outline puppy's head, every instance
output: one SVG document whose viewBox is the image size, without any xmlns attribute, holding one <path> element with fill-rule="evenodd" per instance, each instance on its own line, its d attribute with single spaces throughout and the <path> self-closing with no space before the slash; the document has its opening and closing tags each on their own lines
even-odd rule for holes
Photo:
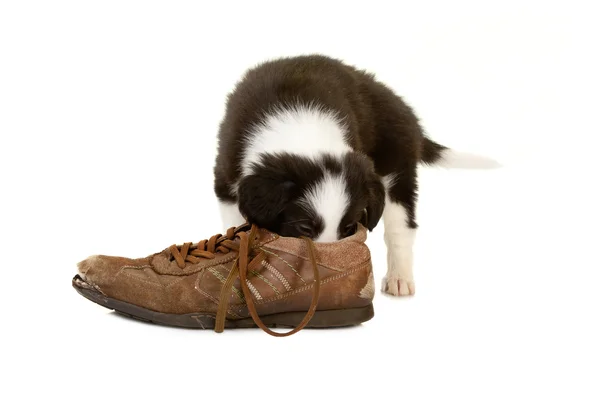
<svg viewBox="0 0 600 414">
<path fill-rule="evenodd" d="M 252 166 L 252 174 L 245 176 L 238 184 L 238 202 L 240 211 L 249 222 L 270 230 L 284 236 L 294 237 L 305 236 L 320 242 L 330 242 L 352 235 L 356 230 L 359 222 L 370 230 L 374 229 L 381 217 L 385 201 L 385 190 L 380 178 L 374 171 L 372 162 L 364 155 L 357 153 L 348 153 L 340 159 L 325 155 L 317 159 L 311 159 L 291 154 L 263 155 L 260 162 Z"/>
</svg>

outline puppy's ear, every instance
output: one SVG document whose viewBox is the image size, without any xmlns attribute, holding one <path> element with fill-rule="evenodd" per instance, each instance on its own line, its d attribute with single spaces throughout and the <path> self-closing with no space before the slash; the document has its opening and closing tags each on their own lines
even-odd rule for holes
<svg viewBox="0 0 600 414">
<path fill-rule="evenodd" d="M 261 227 L 270 227 L 284 209 L 286 205 L 289 201 L 295 184 L 290 181 L 283 181 L 272 178 L 259 175 L 250 175 L 243 178 L 240 182 L 238 188 L 238 203 L 239 209 L 242 214 L 250 223 L 255 224 Z"/>
<path fill-rule="evenodd" d="M 385 188 L 379 176 L 373 173 L 373 178 L 368 182 L 366 216 L 363 223 L 371 232 L 375 228 L 382 216 L 385 204 L 385 194 L 386 196 Z"/>
</svg>

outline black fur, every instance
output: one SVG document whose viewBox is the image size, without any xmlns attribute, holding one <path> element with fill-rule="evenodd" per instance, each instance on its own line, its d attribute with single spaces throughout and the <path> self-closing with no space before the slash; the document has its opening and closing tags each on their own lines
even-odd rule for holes
<svg viewBox="0 0 600 414">
<path fill-rule="evenodd" d="M 351 203 L 338 229 L 339 238 L 347 235 L 362 221 L 371 231 L 382 217 L 386 192 L 380 178 L 394 173 L 395 178 L 388 190 L 389 198 L 407 208 L 409 227 L 416 227 L 415 208 L 417 197 L 417 166 L 419 162 L 433 163 L 438 160 L 444 147 L 426 138 L 417 118 L 410 107 L 388 87 L 374 79 L 372 75 L 334 59 L 318 55 L 311 55 L 280 59 L 264 63 L 248 71 L 228 98 L 226 112 L 219 131 L 218 153 L 215 168 L 215 193 L 221 201 L 238 202 L 241 213 L 251 222 L 288 236 L 306 235 L 313 238 L 323 227 L 316 212 L 307 211 L 296 202 L 308 188 L 322 178 L 325 171 L 344 172 L 348 185 Z M 290 154 L 264 155 L 260 164 L 254 166 L 253 174 L 241 179 L 242 160 L 248 132 L 252 127 L 260 124 L 273 109 L 298 105 L 318 105 L 337 114 L 347 127 L 346 141 L 354 151 L 341 159 L 325 156 L 319 160 L 311 160 Z"/>
</svg>

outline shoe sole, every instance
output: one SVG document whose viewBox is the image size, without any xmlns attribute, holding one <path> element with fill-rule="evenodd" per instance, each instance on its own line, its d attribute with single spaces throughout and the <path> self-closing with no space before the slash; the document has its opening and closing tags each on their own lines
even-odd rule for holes
<svg viewBox="0 0 600 414">
<path fill-rule="evenodd" d="M 215 325 L 215 315 L 207 313 L 171 314 L 151 310 L 106 296 L 89 285 L 77 274 L 72 281 L 72 285 L 79 294 L 91 301 L 125 316 L 146 322 L 175 327 L 203 329 L 213 329 Z M 317 310 L 306 328 L 324 328 L 341 327 L 357 325 L 370 320 L 374 315 L 373 304 L 360 308 L 356 308 L 329 310 Z M 261 316 L 262 323 L 271 328 L 292 328 L 298 325 L 305 316 L 306 312 L 287 312 Z M 225 328 L 257 328 L 251 317 L 235 320 L 226 320 Z"/>
</svg>

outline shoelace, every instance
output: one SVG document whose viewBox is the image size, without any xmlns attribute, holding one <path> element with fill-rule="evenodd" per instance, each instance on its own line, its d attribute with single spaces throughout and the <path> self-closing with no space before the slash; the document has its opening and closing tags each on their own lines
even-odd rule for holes
<svg viewBox="0 0 600 414">
<path fill-rule="evenodd" d="M 233 250 L 238 251 L 239 247 L 234 241 L 238 233 L 248 230 L 248 225 L 244 225 L 237 228 L 233 227 L 228 229 L 225 235 L 218 234 L 211 237 L 210 239 L 201 241 L 195 245 L 191 243 L 185 243 L 181 246 L 173 245 L 169 247 L 170 252 L 177 265 L 182 269 L 186 266 L 186 262 L 194 264 L 199 263 L 202 258 L 213 259 L 217 252 L 225 254 Z"/>
<path fill-rule="evenodd" d="M 314 245 L 311 239 L 303 237 L 306 242 L 314 274 L 314 284 L 312 300 L 306 315 L 298 325 L 290 331 L 283 333 L 274 332 L 263 323 L 258 314 L 249 288 L 247 284 L 247 274 L 249 266 L 264 259 L 264 253 L 260 252 L 249 264 L 249 257 L 254 247 L 258 230 L 256 226 L 252 225 L 248 234 L 248 225 L 244 225 L 237 228 L 233 227 L 227 230 L 225 235 L 217 234 L 207 240 L 203 240 L 195 246 L 191 243 L 185 243 L 181 246 L 173 245 L 169 248 L 172 257 L 183 270 L 187 262 L 194 264 L 200 262 L 201 258 L 211 259 L 215 257 L 217 252 L 225 254 L 231 251 L 238 251 L 238 256 L 221 290 L 215 325 L 215 332 L 223 332 L 225 324 L 231 289 L 237 277 L 239 277 L 242 290 L 250 315 L 256 325 L 269 334 L 278 337 L 289 336 L 301 330 L 310 322 L 317 308 L 320 291 L 320 277 L 317 265 Z M 240 239 L 239 246 L 234 240 Z"/>
</svg>

